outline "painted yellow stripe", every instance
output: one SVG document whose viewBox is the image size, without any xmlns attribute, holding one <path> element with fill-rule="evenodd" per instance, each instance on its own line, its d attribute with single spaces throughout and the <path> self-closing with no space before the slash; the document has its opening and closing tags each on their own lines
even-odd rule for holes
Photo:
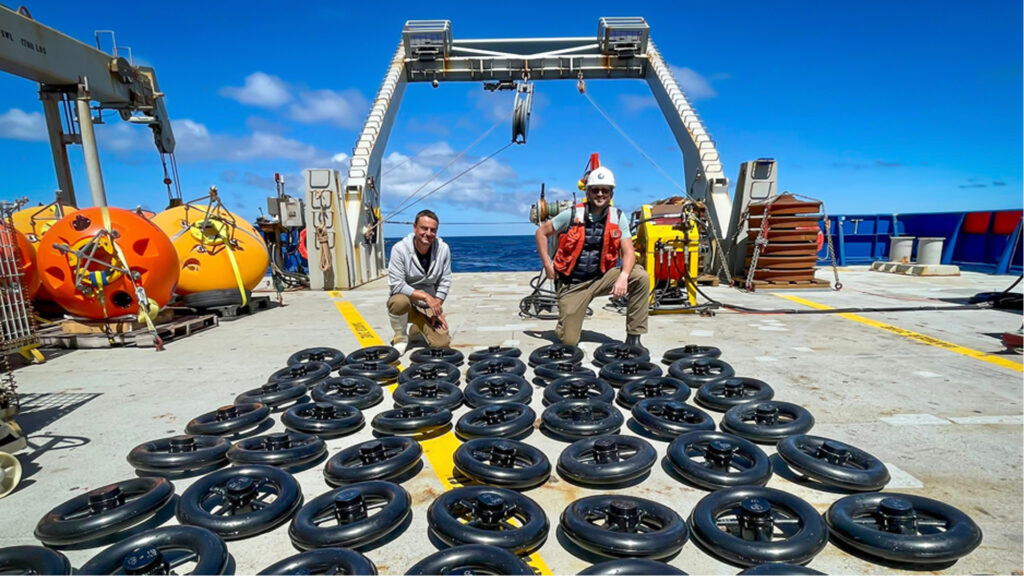
<svg viewBox="0 0 1024 576">
<path fill-rule="evenodd" d="M 327 293 L 331 298 L 338 299 L 343 297 L 343 293 L 341 291 L 333 290 L 331 291 L 327 291 Z"/>
<path fill-rule="evenodd" d="M 451 430 L 441 436 L 419 441 L 429 464 L 446 492 L 461 485 L 453 476 L 454 467 L 453 454 L 461 443 Z M 359 313 L 352 302 L 336 302 L 335 305 L 345 320 L 362 347 L 383 345 L 385 344 Z M 549 576 L 553 573 L 538 553 L 534 553 L 524 560 L 542 576 Z M 396 385 L 386 387 L 393 393 Z"/>
<path fill-rule="evenodd" d="M 1011 360 L 972 349 L 933 337 L 908 330 L 851 313 L 839 313 L 838 316 L 895 334 L 923 344 L 933 346 L 1019 372 L 1024 371 L 1022 364 Z M 774 295 L 813 308 L 823 310 L 834 309 L 832 307 L 792 295 L 780 294 Z"/>
</svg>

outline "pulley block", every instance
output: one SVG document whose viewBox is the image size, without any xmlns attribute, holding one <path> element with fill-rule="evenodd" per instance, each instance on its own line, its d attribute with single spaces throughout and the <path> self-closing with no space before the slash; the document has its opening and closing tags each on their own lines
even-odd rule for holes
<svg viewBox="0 0 1024 576">
<path fill-rule="evenodd" d="M 686 433 L 699 430 L 714 430 L 715 424 L 710 415 L 692 406 L 675 400 L 663 398 L 649 398 L 637 402 L 631 410 L 632 418 L 635 423 L 656 438 L 666 440 L 672 440 Z"/>
<path fill-rule="evenodd" d="M 558 361 L 539 365 L 534 368 L 534 375 L 533 384 L 544 388 L 556 379 L 572 376 L 588 376 L 592 377 L 596 375 L 593 370 L 582 365 L 566 361 Z"/>
<path fill-rule="evenodd" d="M 558 460 L 557 469 L 560 475 L 567 480 L 578 484 L 598 486 L 607 485 L 620 485 L 643 477 L 650 471 L 656 460 L 656 451 L 650 443 L 640 437 L 621 435 L 604 435 L 575 441 L 563 450 Z"/>
<path fill-rule="evenodd" d="M 615 396 L 615 391 L 608 383 L 594 375 L 574 375 L 555 379 L 544 388 L 543 400 L 544 406 L 567 400 L 593 400 L 602 402 L 611 403 Z"/>
<path fill-rule="evenodd" d="M 400 355 L 397 350 L 390 346 L 370 346 L 353 351 L 346 357 L 346 364 L 360 364 L 366 362 L 370 362 L 395 366 L 400 362 Z"/>
<path fill-rule="evenodd" d="M 459 368 L 453 364 L 442 361 L 431 362 L 415 364 L 404 370 L 399 376 L 398 381 L 401 384 L 418 381 L 447 381 L 457 385 L 460 381 L 461 375 Z"/>
<path fill-rule="evenodd" d="M 180 435 L 155 440 L 139 444 L 128 453 L 127 460 L 136 470 L 146 473 L 159 475 L 176 476 L 206 472 L 227 464 L 226 454 L 231 444 L 221 436 L 187 435 Z"/>
<path fill-rule="evenodd" d="M 156 477 L 142 477 L 110 484 L 75 497 L 55 507 L 42 517 L 37 524 L 34 533 L 35 537 L 45 545 L 56 548 L 71 547 L 88 547 L 115 541 L 126 534 L 154 526 L 166 520 L 163 513 L 173 503 L 174 487 L 167 479 Z"/>
<path fill-rule="evenodd" d="M 209 530 L 195 526 L 170 526 L 146 531 L 123 540 L 97 554 L 78 570 L 78 574 L 106 575 L 111 574 L 178 574 L 182 566 L 192 564 L 191 572 L 186 574 L 209 575 L 234 575 L 235 561 L 229 553 L 225 541 Z"/>
<path fill-rule="evenodd" d="M 622 360 L 608 363 L 601 368 L 599 376 L 606 381 L 612 386 L 617 388 L 631 382 L 653 378 L 657 378 L 662 376 L 662 370 L 659 366 L 648 361 L 630 360 Z"/>
<path fill-rule="evenodd" d="M 679 360 L 685 358 L 695 358 L 699 357 L 714 358 L 719 358 L 721 355 L 721 351 L 718 347 L 690 344 L 682 347 L 675 348 L 668 350 L 663 354 L 662 363 L 666 365 L 670 365 Z"/>
<path fill-rule="evenodd" d="M 708 430 L 685 433 L 671 442 L 666 450 L 665 461 L 669 468 L 689 483 L 704 489 L 709 490 L 740 486 L 761 486 L 766 485 L 773 473 L 771 462 L 763 450 L 750 441 L 740 437 Z"/>
<path fill-rule="evenodd" d="M 752 402 L 772 400 L 775 391 L 766 383 L 754 378 L 732 376 L 713 381 L 701 386 L 697 392 L 696 402 L 707 409 L 719 412 L 724 412 L 736 405 Z"/>
<path fill-rule="evenodd" d="M 686 357 L 673 362 L 668 369 L 670 375 L 684 382 L 692 388 L 698 388 L 707 383 L 720 379 L 734 376 L 734 370 L 730 365 L 719 359 L 707 357 Z"/>
<path fill-rule="evenodd" d="M 517 358 L 506 356 L 498 356 L 496 357 L 489 357 L 474 363 L 468 369 L 466 376 L 466 381 L 470 382 L 481 376 L 496 374 L 513 374 L 521 376 L 525 374 L 526 370 L 526 366 L 522 361 Z"/>
<path fill-rule="evenodd" d="M 526 404 L 510 402 L 498 404 L 487 404 L 474 409 L 461 416 L 455 426 L 455 433 L 459 438 L 467 440 L 478 438 L 519 438 L 527 436 L 533 429 L 533 425 L 536 418 L 535 412 Z"/>
<path fill-rule="evenodd" d="M 257 388 L 249 390 L 238 395 L 235 400 L 235 404 L 245 404 L 260 403 L 268 407 L 273 411 L 281 411 L 291 404 L 308 401 L 307 390 L 304 384 L 291 381 L 270 381 Z"/>
<path fill-rule="evenodd" d="M 738 435 L 758 443 L 775 444 L 788 436 L 807 433 L 814 426 L 814 419 L 810 412 L 798 405 L 779 401 L 766 401 L 740 404 L 726 411 L 721 422 L 722 431 Z"/>
<path fill-rule="evenodd" d="M 275 372 L 269 377 L 268 381 L 275 382 L 290 382 L 304 386 L 308 391 L 320 382 L 330 377 L 332 366 L 326 362 L 312 361 L 296 364 L 292 364 Z"/>
<path fill-rule="evenodd" d="M 395 483 L 384 481 L 366 481 L 338 488 L 317 497 L 300 508 L 289 526 L 289 536 L 296 547 L 306 550 L 316 548 L 338 547 L 358 549 L 367 547 L 385 538 L 400 528 L 411 513 L 411 497 L 405 489 Z"/>
<path fill-rule="evenodd" d="M 803 434 L 797 434 L 783 439 L 777 446 L 777 452 L 790 468 L 799 474 L 827 485 L 860 492 L 882 490 L 891 478 L 887 468 L 879 459 L 860 449 L 840 441 Z"/>
<path fill-rule="evenodd" d="M 371 421 L 372 428 L 381 435 L 405 435 L 410 436 L 429 435 L 450 424 L 452 417 L 451 411 L 446 408 L 413 405 L 379 412 Z"/>
<path fill-rule="evenodd" d="M 475 482 L 519 490 L 531 488 L 546 482 L 551 472 L 551 465 L 546 455 L 537 448 L 516 440 L 499 438 L 478 438 L 463 443 L 454 453 L 453 458 L 456 469 Z"/>
<path fill-rule="evenodd" d="M 270 408 L 262 403 L 235 403 L 237 404 L 223 406 L 214 411 L 203 414 L 190 421 L 186 427 L 186 433 L 196 435 L 215 435 L 233 437 L 239 437 L 262 427 L 268 420 L 270 413 Z"/>
<path fill-rule="evenodd" d="M 410 361 L 415 364 L 433 362 L 446 362 L 455 366 L 461 366 L 464 362 L 464 356 L 462 352 L 458 350 L 450 348 L 424 348 L 414 351 L 410 356 Z"/>
<path fill-rule="evenodd" d="M 381 402 L 383 398 L 383 392 L 381 386 L 372 379 L 360 376 L 340 376 L 326 379 L 315 386 L 312 392 L 313 400 L 317 402 L 328 402 L 348 405 L 361 410 L 375 405 Z"/>
<path fill-rule="evenodd" d="M 729 562 L 744 566 L 773 562 L 806 564 L 826 546 L 829 532 L 824 522 L 813 506 L 794 495 L 773 488 L 743 486 L 718 490 L 709 494 L 699 501 L 691 512 L 690 527 L 695 539 L 712 554 Z"/>
<path fill-rule="evenodd" d="M 389 436 L 360 443 L 341 450 L 330 458 L 324 468 L 324 476 L 328 484 L 339 486 L 374 480 L 383 480 L 394 481 L 413 470 L 419 465 L 423 451 L 419 442 L 411 438 L 399 436 Z"/>
<path fill-rule="evenodd" d="M 659 376 L 636 380 L 623 384 L 616 396 L 615 400 L 621 406 L 630 409 L 639 401 L 648 398 L 663 398 L 683 402 L 688 399 L 691 393 L 690 387 L 680 380 L 672 377 Z"/>
<path fill-rule="evenodd" d="M 410 406 L 414 405 L 438 407 L 453 410 L 461 406 L 463 399 L 463 392 L 455 383 L 441 380 L 412 380 L 398 386 L 394 391 L 393 396 L 396 407 Z"/>
<path fill-rule="evenodd" d="M 548 431 L 559 437 L 570 439 L 578 439 L 591 436 L 598 436 L 618 433 L 624 422 L 623 416 L 618 409 L 608 403 L 594 400 L 566 400 L 549 405 L 542 414 L 542 423 Z"/>
<path fill-rule="evenodd" d="M 313 362 L 323 362 L 329 364 L 332 370 L 338 368 L 345 362 L 346 356 L 341 350 L 329 347 L 315 347 L 303 349 L 291 355 L 288 359 L 287 364 L 292 365 Z"/>
<path fill-rule="evenodd" d="M 632 360 L 633 361 L 646 362 L 650 360 L 649 352 L 641 346 L 616 342 L 602 344 L 593 352 L 593 362 L 596 366 L 601 367 L 612 362 Z"/>
<path fill-rule="evenodd" d="M 450 546 L 456 547 L 468 544 L 483 544 L 496 546 L 520 555 L 529 554 L 538 549 L 547 538 L 549 523 L 543 509 L 534 501 L 521 493 L 508 489 L 486 486 L 467 486 L 447 491 L 438 496 L 428 509 L 427 518 L 430 531 L 439 539 Z"/>
<path fill-rule="evenodd" d="M 571 503 L 561 514 L 560 526 L 567 537 L 581 548 L 605 557 L 632 557 L 658 559 L 674 555 L 682 548 L 689 536 L 687 525 L 679 514 L 667 506 L 651 500 L 623 495 L 597 495 L 581 498 Z"/>
<path fill-rule="evenodd" d="M 281 469 L 269 466 L 235 466 L 203 476 L 185 490 L 177 504 L 176 517 L 181 524 L 206 528 L 226 540 L 242 539 L 266 532 L 288 520 L 302 504 L 303 498 L 300 486 L 291 474 Z"/>
<path fill-rule="evenodd" d="M 982 540 L 982 532 L 976 523 L 959 509 L 939 501 L 915 495 L 892 493 L 864 493 L 843 497 L 832 504 L 825 515 L 829 531 L 834 538 L 868 556 L 902 564 L 935 564 L 952 562 L 970 553 L 979 546 Z"/>
<path fill-rule="evenodd" d="M 531 353 L 529 357 L 529 366 L 534 367 L 553 362 L 567 361 L 576 364 L 580 364 L 584 359 L 584 354 L 581 349 L 573 345 L 555 344 L 539 347 Z"/>
<path fill-rule="evenodd" d="M 329 402 L 314 402 L 295 405 L 288 409 L 281 418 L 282 423 L 290 430 L 307 434 L 313 434 L 325 439 L 343 436 L 354 433 L 363 427 L 365 423 L 364 416 L 359 409 L 349 405 Z"/>
<path fill-rule="evenodd" d="M 491 346 L 472 352 L 468 358 L 469 363 L 473 364 L 481 360 L 492 357 L 503 356 L 517 358 L 521 357 L 521 350 L 515 347 L 495 346 Z"/>
<path fill-rule="evenodd" d="M 297 471 L 316 461 L 326 454 L 326 446 L 323 439 L 315 435 L 292 431 L 287 431 L 249 438 L 236 442 L 227 453 L 228 458 L 234 465 L 262 465 L 275 466 L 288 470 Z"/>
<path fill-rule="evenodd" d="M 347 363 L 341 366 L 338 370 L 338 375 L 343 378 L 348 377 L 358 377 L 370 379 L 382 386 L 393 384 L 398 380 L 399 374 L 399 369 L 389 364 L 371 361 L 365 361 L 367 362 Z"/>
<path fill-rule="evenodd" d="M 489 404 L 507 403 L 511 402 L 529 404 L 533 391 L 529 383 L 522 376 L 504 373 L 480 376 L 470 381 L 465 390 L 465 403 L 469 406 L 474 408 Z"/>
</svg>

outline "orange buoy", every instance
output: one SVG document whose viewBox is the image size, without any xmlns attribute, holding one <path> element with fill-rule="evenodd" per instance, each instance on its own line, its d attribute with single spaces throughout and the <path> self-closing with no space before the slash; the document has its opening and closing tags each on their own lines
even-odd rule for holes
<svg viewBox="0 0 1024 576">
<path fill-rule="evenodd" d="M 181 266 L 177 292 L 182 295 L 219 290 L 239 290 L 239 283 L 249 292 L 260 283 L 269 265 L 269 255 L 267 247 L 260 233 L 250 224 L 215 201 L 209 205 L 191 203 L 170 208 L 153 217 L 152 222 L 163 230 L 172 240 Z"/>
<path fill-rule="evenodd" d="M 178 279 L 178 258 L 169 238 L 153 223 L 131 211 L 118 208 L 94 208 L 82 209 L 52 225 L 41 241 L 37 253 L 38 268 L 43 283 L 59 305 L 72 314 L 91 319 L 100 319 L 139 314 L 139 294 L 135 288 L 142 288 L 145 293 L 147 309 L 165 306 L 170 299 Z"/>
<path fill-rule="evenodd" d="M 18 270 L 23 275 L 23 285 L 27 299 L 34 299 L 39 291 L 41 281 L 36 263 L 36 249 L 25 234 L 16 229 L 11 229 L 5 224 L 0 221 L 0 232 L 3 236 L 0 240 L 0 244 L 3 248 L 2 256 L 6 262 L 11 262 L 13 254 L 9 253 L 10 246 L 17 246 Z M 6 269 L 6 264 L 0 271 L 2 278 L 1 282 L 5 282 L 11 271 Z"/>
<path fill-rule="evenodd" d="M 52 202 L 49 204 L 26 207 L 12 214 L 12 219 L 15 229 L 25 235 L 32 246 L 34 259 L 40 240 L 50 228 L 54 224 L 65 216 L 78 211 L 76 207 L 58 202 Z M 44 284 L 40 283 L 33 299 L 51 301 L 53 297 Z"/>
</svg>

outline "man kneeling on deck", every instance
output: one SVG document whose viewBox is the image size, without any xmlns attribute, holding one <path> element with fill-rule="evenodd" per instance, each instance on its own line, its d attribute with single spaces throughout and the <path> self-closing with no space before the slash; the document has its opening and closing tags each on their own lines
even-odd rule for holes
<svg viewBox="0 0 1024 576">
<path fill-rule="evenodd" d="M 442 306 L 451 286 L 451 254 L 448 246 L 437 234 L 439 221 L 437 215 L 428 209 L 417 214 L 413 224 L 413 232 L 393 246 L 388 266 L 388 276 L 390 295 L 387 305 L 390 322 L 395 334 L 392 344 L 401 354 L 405 352 L 409 341 L 407 327 L 409 323 L 425 337 L 428 345 L 433 348 L 449 347 L 450 337 Z"/>
<path fill-rule="evenodd" d="M 547 277 L 556 281 L 559 316 L 556 333 L 563 344 L 577 345 L 580 339 L 583 321 L 589 304 L 595 297 L 610 294 L 615 297 L 628 296 L 626 328 L 626 343 L 640 345 L 640 336 L 647 332 L 649 297 L 649 279 L 641 266 L 637 265 L 627 217 L 618 209 L 610 205 L 615 185 L 613 173 L 606 167 L 598 167 L 590 172 L 586 181 L 587 201 L 557 215 L 540 226 L 535 234 L 538 251 Z M 553 262 L 548 253 L 547 238 L 562 232 Z"/>
</svg>

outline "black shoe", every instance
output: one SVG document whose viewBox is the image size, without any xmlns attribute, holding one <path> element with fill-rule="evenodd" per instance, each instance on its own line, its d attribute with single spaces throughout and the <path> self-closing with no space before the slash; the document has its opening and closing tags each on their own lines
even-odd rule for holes
<svg viewBox="0 0 1024 576">
<path fill-rule="evenodd" d="M 630 345 L 636 346 L 643 350 L 645 353 L 649 353 L 649 350 L 644 347 L 640 341 L 641 335 L 637 334 L 629 334 L 626 339 L 625 344 Z"/>
</svg>

